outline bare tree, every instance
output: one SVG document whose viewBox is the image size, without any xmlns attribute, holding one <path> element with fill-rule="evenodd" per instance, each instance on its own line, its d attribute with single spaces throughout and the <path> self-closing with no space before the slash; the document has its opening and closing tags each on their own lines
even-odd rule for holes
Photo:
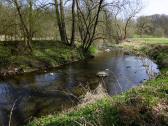
<svg viewBox="0 0 168 126">
<path fill-rule="evenodd" d="M 28 50 L 32 52 L 32 46 L 31 46 L 33 34 L 32 29 L 32 25 L 33 27 L 32 23 L 33 23 L 32 21 L 33 1 L 31 0 L 28 1 L 29 14 L 28 19 L 28 24 L 27 26 L 25 19 L 24 21 L 24 17 L 21 10 L 22 7 L 20 2 L 17 0 L 12 0 L 12 2 L 13 2 L 15 6 L 20 20 L 21 28 L 23 29 L 23 33 L 25 37 L 25 45 L 26 49 L 30 49 Z"/>
<path fill-rule="evenodd" d="M 81 39 L 82 44 L 82 48 L 84 52 L 87 52 L 89 48 L 94 41 L 95 39 L 96 41 L 96 30 L 99 20 L 99 16 L 102 9 L 104 0 L 88 0 L 80 1 L 76 0 L 77 6 L 78 23 L 78 26 Z"/>
<path fill-rule="evenodd" d="M 126 5 L 124 6 L 123 10 L 125 21 L 124 30 L 124 34 L 123 39 L 126 39 L 127 37 L 127 29 L 129 24 L 133 17 L 134 18 L 142 9 L 142 5 L 141 0 L 128 0 Z"/>
<path fill-rule="evenodd" d="M 66 44 L 69 44 L 67 34 L 66 32 L 65 19 L 64 11 L 63 0 L 59 0 L 58 2 L 58 0 L 54 0 L 55 9 L 56 13 L 56 18 L 59 29 L 61 40 L 63 42 Z"/>
<path fill-rule="evenodd" d="M 128 29 L 129 25 L 132 20 L 141 10 L 143 6 L 142 5 L 141 0 L 116 0 L 112 2 L 107 4 L 107 9 L 110 13 L 111 11 L 112 20 L 110 21 L 114 24 L 113 27 L 113 38 L 115 39 L 116 43 L 118 43 L 123 40 L 127 38 L 128 36 Z"/>
<path fill-rule="evenodd" d="M 123 38 L 123 31 L 122 27 L 123 23 L 121 16 L 121 14 L 123 11 L 124 6 L 127 4 L 128 4 L 128 0 L 118 0 L 114 1 L 110 3 L 107 3 L 110 5 L 107 5 L 109 13 L 110 11 L 111 13 L 112 18 L 111 21 L 113 25 L 112 28 L 113 35 L 112 35 L 114 40 L 115 40 L 116 43 L 119 43 Z"/>
<path fill-rule="evenodd" d="M 73 46 L 75 46 L 75 42 L 74 44 L 75 40 L 75 32 L 76 26 L 75 28 L 76 24 L 76 15 L 75 10 L 76 0 L 72 0 L 72 26 L 71 39 L 70 45 Z"/>
<path fill-rule="evenodd" d="M 139 33 L 142 38 L 143 34 L 148 33 L 149 30 L 151 26 L 152 25 L 148 19 L 149 18 L 147 18 L 143 16 L 142 16 L 138 18 L 137 21 L 137 22 L 136 24 L 138 35 Z"/>
</svg>

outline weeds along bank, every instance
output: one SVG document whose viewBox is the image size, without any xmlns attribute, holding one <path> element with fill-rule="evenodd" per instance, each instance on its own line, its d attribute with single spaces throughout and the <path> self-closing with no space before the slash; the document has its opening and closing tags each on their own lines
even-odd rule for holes
<svg viewBox="0 0 168 126">
<path fill-rule="evenodd" d="M 24 42 L 0 42 L 0 76 L 7 76 L 14 75 L 18 73 L 30 72 L 40 70 L 44 70 L 73 62 L 84 59 L 84 57 L 83 55 L 78 49 L 72 48 L 61 43 L 62 42 L 54 41 L 35 41 L 32 43 L 33 48 L 33 52 L 30 54 L 26 53 L 23 43 Z"/>
<path fill-rule="evenodd" d="M 118 47 L 125 49 L 125 53 L 128 54 L 147 55 L 151 57 L 158 62 L 161 68 L 161 75 L 154 80 L 147 81 L 144 85 L 132 89 L 127 92 L 117 96 L 112 97 L 106 96 L 108 95 L 103 95 L 103 97 L 97 96 L 101 99 L 96 99 L 95 94 L 91 94 L 94 96 L 90 96 L 88 100 L 93 101 L 86 104 L 77 106 L 73 110 L 68 112 L 64 112 L 60 114 L 51 115 L 35 119 L 26 126 L 84 126 L 141 126 L 168 126 L 168 68 L 166 64 L 163 65 L 164 61 L 162 60 L 166 59 L 168 54 L 166 45 L 153 45 L 153 46 L 146 44 L 140 44 L 124 43 Z M 97 93 L 100 95 L 100 92 Z"/>
</svg>

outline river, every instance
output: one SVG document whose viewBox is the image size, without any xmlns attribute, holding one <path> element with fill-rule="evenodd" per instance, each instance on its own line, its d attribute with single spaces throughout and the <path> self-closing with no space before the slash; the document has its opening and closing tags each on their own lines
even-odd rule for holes
<svg viewBox="0 0 168 126">
<path fill-rule="evenodd" d="M 159 74 L 159 70 L 156 64 L 149 59 L 148 58 L 132 56 L 128 55 L 124 55 L 121 50 L 114 50 L 110 52 L 105 52 L 100 54 L 93 59 L 88 60 L 74 63 L 68 65 L 62 66 L 58 68 L 47 71 L 30 73 L 22 75 L 18 75 L 4 81 L 0 81 L 0 125 L 8 126 L 10 118 L 11 120 L 11 125 L 14 126 L 21 125 L 34 117 L 36 117 L 59 111 L 76 104 L 77 100 L 74 96 L 68 94 L 72 93 L 78 96 L 82 95 L 82 89 L 89 89 L 93 90 L 97 87 L 99 83 L 99 79 L 96 75 L 98 71 L 103 71 L 107 72 L 109 76 L 105 80 L 107 86 L 107 90 L 110 95 L 115 95 L 126 91 L 131 88 L 135 87 L 141 84 L 145 81 L 150 79 L 150 78 Z"/>
</svg>

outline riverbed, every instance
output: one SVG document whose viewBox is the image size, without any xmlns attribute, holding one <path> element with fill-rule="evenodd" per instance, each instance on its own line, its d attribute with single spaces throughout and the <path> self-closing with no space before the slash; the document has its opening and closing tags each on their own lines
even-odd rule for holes
<svg viewBox="0 0 168 126">
<path fill-rule="evenodd" d="M 147 58 L 143 57 L 138 57 L 129 55 L 125 55 L 121 50 L 113 50 L 109 52 L 103 52 L 101 53 L 93 59 L 89 59 L 87 60 L 74 63 L 50 70 L 24 74 L 25 75 L 18 75 L 8 79 L 0 82 L 0 124 L 5 126 L 9 124 L 10 118 L 12 126 L 15 126 L 23 124 L 32 118 L 55 112 L 63 110 L 76 104 L 79 100 L 76 98 L 82 95 L 82 89 L 89 89 L 94 90 L 98 85 L 101 80 L 95 75 L 101 71 L 107 72 L 109 76 L 105 78 L 106 87 L 108 92 L 111 96 L 119 94 L 126 91 L 131 88 L 135 87 L 142 84 L 143 82 L 153 78 L 159 74 L 158 66 L 154 62 Z"/>
</svg>

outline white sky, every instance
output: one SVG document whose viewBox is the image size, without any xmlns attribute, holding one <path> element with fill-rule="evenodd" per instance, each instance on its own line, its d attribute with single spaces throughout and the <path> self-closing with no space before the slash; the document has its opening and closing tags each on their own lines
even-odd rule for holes
<svg viewBox="0 0 168 126">
<path fill-rule="evenodd" d="M 161 14 L 167 14 L 168 16 L 168 0 L 142 0 L 142 2 L 144 6 L 143 10 L 136 16 L 139 16 L 146 15 Z M 43 1 L 52 1 L 50 0 L 40 0 Z M 112 0 L 108 0 L 106 1 L 110 1 Z"/>
<path fill-rule="evenodd" d="M 141 11 L 139 15 L 145 15 L 160 14 L 167 14 L 168 16 L 168 0 L 143 0 L 143 2 L 145 6 L 143 10 Z"/>
</svg>

